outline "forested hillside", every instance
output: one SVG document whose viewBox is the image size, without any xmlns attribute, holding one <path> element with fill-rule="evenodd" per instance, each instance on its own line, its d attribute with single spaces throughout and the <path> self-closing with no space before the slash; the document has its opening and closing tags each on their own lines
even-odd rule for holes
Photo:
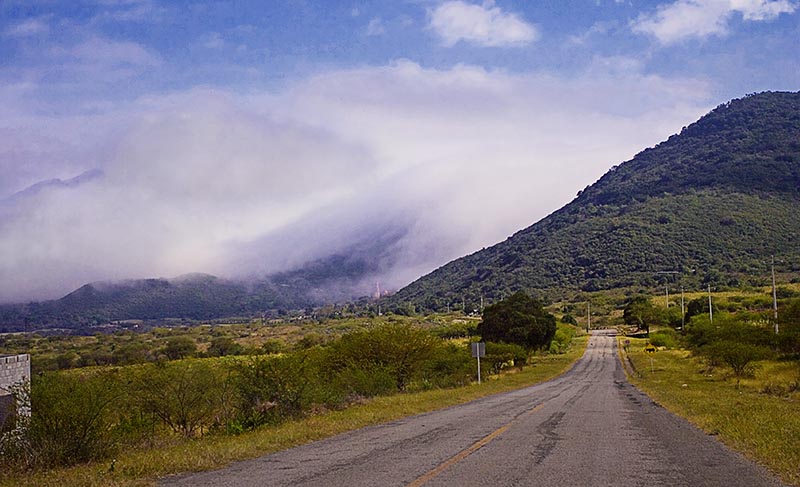
<svg viewBox="0 0 800 487">
<path fill-rule="evenodd" d="M 463 299 L 473 306 L 482 297 L 492 299 L 520 290 L 548 295 L 570 289 L 588 291 L 635 285 L 651 286 L 666 281 L 689 287 L 709 283 L 719 286 L 765 283 L 772 254 L 785 278 L 800 276 L 800 93 L 763 93 L 726 103 L 659 145 L 610 170 L 593 185 L 581 192 L 570 204 L 497 245 L 452 262 L 404 288 L 393 299 L 398 305 L 411 303 L 424 309 L 437 309 Z"/>
</svg>

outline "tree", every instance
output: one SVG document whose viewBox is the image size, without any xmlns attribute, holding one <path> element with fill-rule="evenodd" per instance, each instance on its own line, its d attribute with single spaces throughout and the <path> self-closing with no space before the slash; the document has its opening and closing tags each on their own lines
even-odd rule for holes
<svg viewBox="0 0 800 487">
<path fill-rule="evenodd" d="M 141 410 L 154 415 L 175 432 L 190 437 L 200 434 L 224 421 L 231 415 L 233 390 L 231 382 L 224 369 L 214 366 L 207 361 L 194 360 L 190 361 L 153 364 L 137 370 L 137 375 L 132 385 L 135 397 Z"/>
<path fill-rule="evenodd" d="M 217 356 L 238 355 L 244 353 L 244 348 L 229 337 L 216 337 L 212 339 L 206 355 L 214 357 Z"/>
<path fill-rule="evenodd" d="M 726 364 L 732 369 L 734 374 L 737 378 L 737 386 L 738 384 L 738 379 L 742 377 L 752 376 L 754 368 L 752 362 L 770 357 L 770 352 L 768 348 L 748 343 L 730 340 L 724 340 L 715 342 L 704 349 L 703 351 L 708 357 Z"/>
<path fill-rule="evenodd" d="M 387 368 L 392 371 L 398 390 L 405 390 L 411 381 L 421 372 L 425 363 L 436 357 L 437 353 L 443 346 L 443 342 L 426 330 L 406 324 L 385 324 L 372 329 L 347 334 L 330 345 L 328 367 L 332 370 L 341 370 L 350 366 Z"/>
<path fill-rule="evenodd" d="M 791 356 L 800 357 L 800 299 L 796 299 L 792 301 L 780 311 L 779 318 L 780 325 L 778 339 L 778 344 L 781 351 Z"/>
<path fill-rule="evenodd" d="M 183 359 L 191 356 L 195 354 L 197 350 L 197 346 L 194 340 L 185 336 L 178 336 L 169 338 L 163 350 L 164 354 L 171 360 Z"/>
<path fill-rule="evenodd" d="M 485 341 L 518 344 L 529 350 L 545 348 L 549 346 L 555 334 L 556 328 L 556 321 L 554 316 L 544 310 L 542 303 L 522 292 L 518 292 L 505 300 L 484 308 L 483 319 L 477 328 L 477 332 Z"/>
<path fill-rule="evenodd" d="M 623 315 L 623 319 L 626 325 L 631 326 L 636 326 L 637 329 L 649 332 L 650 326 L 664 324 L 664 317 L 662 311 L 654 306 L 647 296 L 636 296 L 628 303 L 624 309 Z"/>
<path fill-rule="evenodd" d="M 708 314 L 708 299 L 705 297 L 700 297 L 689 301 L 687 304 L 686 309 L 685 319 L 687 323 L 693 316 L 704 314 Z M 716 314 L 718 310 L 716 303 L 712 302 L 712 313 Z"/>
</svg>

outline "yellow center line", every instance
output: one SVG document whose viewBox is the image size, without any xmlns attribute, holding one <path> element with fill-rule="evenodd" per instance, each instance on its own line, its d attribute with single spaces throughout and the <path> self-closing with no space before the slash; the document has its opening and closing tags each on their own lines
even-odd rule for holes
<svg viewBox="0 0 800 487">
<path fill-rule="evenodd" d="M 544 404 L 542 403 L 504 425 L 444 462 L 407 485 L 406 487 L 420 487 L 439 475 L 449 468 L 467 457 L 479 449 L 486 445 L 509 429 L 516 422 L 542 408 Z"/>
</svg>

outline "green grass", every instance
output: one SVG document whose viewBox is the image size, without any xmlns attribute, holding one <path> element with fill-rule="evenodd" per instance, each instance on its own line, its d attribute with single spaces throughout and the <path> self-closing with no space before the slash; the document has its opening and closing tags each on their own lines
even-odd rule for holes
<svg viewBox="0 0 800 487">
<path fill-rule="evenodd" d="M 128 486 L 151 485 L 159 477 L 184 472 L 192 472 L 220 468 L 233 462 L 255 457 L 315 441 L 348 431 L 462 403 L 493 394 L 517 389 L 548 380 L 563 373 L 583 354 L 588 339 L 586 335 L 576 338 L 566 354 L 537 356 L 533 366 L 528 366 L 520 372 L 509 373 L 486 380 L 480 385 L 475 384 L 455 389 L 443 389 L 375 398 L 366 402 L 343 410 L 323 412 L 277 426 L 263 428 L 236 436 L 211 436 L 146 450 L 134 451 L 116 458 L 112 472 L 110 461 L 36 473 L 25 476 L 0 477 L 0 486 L 35 486 L 39 487 L 88 486 Z"/>
<path fill-rule="evenodd" d="M 638 372 L 631 380 L 658 403 L 674 413 L 684 417 L 708 433 L 716 435 L 724 443 L 770 469 L 791 485 L 800 485 L 800 391 L 791 391 L 793 383 L 800 381 L 800 365 L 796 362 L 761 361 L 753 378 L 742 379 L 739 385 L 728 369 L 723 367 L 710 368 L 701 360 L 682 350 L 659 351 L 653 355 L 654 365 L 652 372 L 649 358 L 643 351 L 645 340 L 632 339 L 629 354 Z"/>
</svg>

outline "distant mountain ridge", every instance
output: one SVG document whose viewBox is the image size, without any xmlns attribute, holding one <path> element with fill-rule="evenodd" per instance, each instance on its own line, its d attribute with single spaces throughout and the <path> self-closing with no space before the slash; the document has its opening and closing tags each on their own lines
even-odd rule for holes
<svg viewBox="0 0 800 487">
<path fill-rule="evenodd" d="M 767 260 L 774 254 L 781 273 L 800 276 L 800 93 L 767 93 L 738 99 L 722 105 L 656 147 L 642 151 L 631 160 L 615 167 L 564 207 L 499 244 L 454 261 L 413 282 L 385 301 L 385 308 L 439 310 L 463 302 L 468 308 L 477 307 L 482 297 L 491 301 L 519 290 L 555 297 L 566 291 L 588 291 L 630 286 L 652 286 L 667 279 L 690 288 L 706 283 L 733 285 L 757 281 L 767 275 Z M 171 279 L 150 279 L 88 284 L 56 301 L 0 306 L 0 331 L 31 330 L 46 327 L 78 327 L 115 320 L 181 318 L 202 320 L 234 316 L 253 316 L 269 310 L 297 310 L 371 294 L 375 278 L 391 262 L 396 243 L 407 235 L 388 222 L 377 234 L 365 234 L 357 243 L 295 269 L 242 282 L 200 274 Z"/>
<path fill-rule="evenodd" d="M 766 92 L 725 103 L 664 142 L 611 169 L 594 184 L 581 191 L 571 203 L 501 243 L 452 262 L 410 284 L 393 297 L 395 304 L 412 303 L 421 309 L 442 309 L 446 304 L 465 300 L 473 307 L 481 297 L 495 299 L 519 290 L 540 294 L 556 294 L 568 289 L 589 291 L 627 286 L 651 286 L 666 279 L 669 271 L 673 282 L 688 286 L 744 284 L 767 274 L 767 260 L 774 254 L 785 273 L 800 273 L 800 93 Z"/>
</svg>

